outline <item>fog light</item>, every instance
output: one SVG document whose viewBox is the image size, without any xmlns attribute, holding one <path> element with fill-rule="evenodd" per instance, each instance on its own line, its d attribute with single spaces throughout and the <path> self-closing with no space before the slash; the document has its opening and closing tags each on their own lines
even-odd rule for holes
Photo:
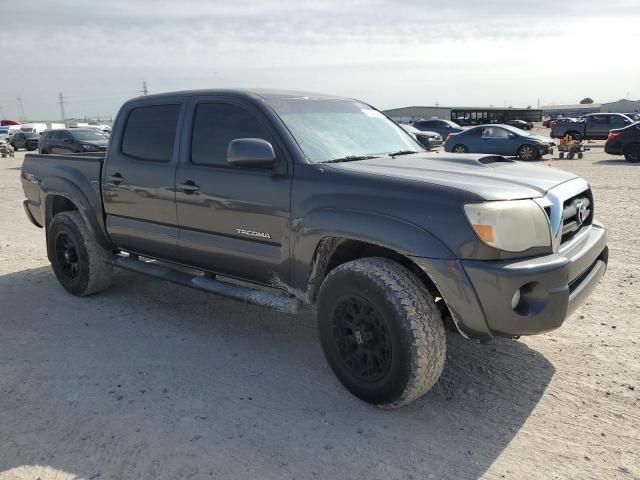
<svg viewBox="0 0 640 480">
<path fill-rule="evenodd" d="M 521 292 L 519 288 L 514 294 L 511 301 L 512 309 L 514 309 L 515 310 L 519 304 L 521 299 Z"/>
</svg>

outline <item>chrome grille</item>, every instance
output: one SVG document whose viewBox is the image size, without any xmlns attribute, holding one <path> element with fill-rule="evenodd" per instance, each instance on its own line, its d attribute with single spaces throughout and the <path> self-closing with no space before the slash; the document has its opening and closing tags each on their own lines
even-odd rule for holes
<svg viewBox="0 0 640 480">
<path fill-rule="evenodd" d="M 591 224 L 593 217 L 593 198 L 590 190 L 587 190 L 566 200 L 563 204 L 561 232 L 561 243 L 564 243 L 572 239 L 582 228 Z"/>
</svg>

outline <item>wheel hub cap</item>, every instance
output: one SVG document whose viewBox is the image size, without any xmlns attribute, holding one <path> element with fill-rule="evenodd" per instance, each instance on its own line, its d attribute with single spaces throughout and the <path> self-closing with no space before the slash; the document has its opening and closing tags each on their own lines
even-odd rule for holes
<svg viewBox="0 0 640 480">
<path fill-rule="evenodd" d="M 75 245 L 69 236 L 65 233 L 61 233 L 57 236 L 54 244 L 56 259 L 64 275 L 70 278 L 75 278 L 79 271 L 79 259 Z"/>
<path fill-rule="evenodd" d="M 352 296 L 344 299 L 336 306 L 333 319 L 333 337 L 342 361 L 351 374 L 363 381 L 373 382 L 382 379 L 388 372 L 391 365 L 391 343 L 388 331 L 378 312 L 377 313 L 370 303 L 361 297 Z"/>
</svg>

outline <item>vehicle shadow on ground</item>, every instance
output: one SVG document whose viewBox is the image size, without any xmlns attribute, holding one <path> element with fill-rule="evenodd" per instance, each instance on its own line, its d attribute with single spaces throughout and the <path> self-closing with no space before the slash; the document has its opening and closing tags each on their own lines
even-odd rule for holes
<svg viewBox="0 0 640 480">
<path fill-rule="evenodd" d="M 471 479 L 481 477 L 500 455 L 533 411 L 555 371 L 550 361 L 521 342 L 501 339 L 482 346 L 452 334 L 448 339 L 448 362 L 440 381 L 427 395 L 405 408 L 386 412 L 353 398 L 337 381 L 324 361 L 318 342 L 313 311 L 294 317 L 260 309 L 123 271 L 111 289 L 93 297 L 76 298 L 61 290 L 48 266 L 0 276 L 0 422 L 3 432 L 0 443 L 0 477 L 28 466 L 90 478 L 282 478 L 432 478 Z"/>
<path fill-rule="evenodd" d="M 640 162 L 631 162 L 624 160 L 601 160 L 594 162 L 594 164 L 599 165 L 619 165 L 636 166 L 640 166 Z"/>
</svg>

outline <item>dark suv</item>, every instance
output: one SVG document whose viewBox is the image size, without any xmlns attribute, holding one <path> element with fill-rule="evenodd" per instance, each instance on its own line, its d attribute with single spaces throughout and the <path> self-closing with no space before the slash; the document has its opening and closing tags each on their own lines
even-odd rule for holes
<svg viewBox="0 0 640 480">
<path fill-rule="evenodd" d="M 39 152 L 43 154 L 58 154 L 77 153 L 106 151 L 109 141 L 107 137 L 93 129 L 87 129 L 76 128 L 68 130 L 64 129 L 44 131 L 38 143 Z"/>
<path fill-rule="evenodd" d="M 28 151 L 32 151 L 38 149 L 38 141 L 40 137 L 40 134 L 33 132 L 19 132 L 14 134 L 11 140 L 11 145 L 16 151 L 22 148 L 26 149 Z"/>
<path fill-rule="evenodd" d="M 450 134 L 462 132 L 464 130 L 459 125 L 452 121 L 440 119 L 430 119 L 428 120 L 421 120 L 413 123 L 413 127 L 417 128 L 418 130 L 436 132 L 446 140 L 447 136 Z"/>
<path fill-rule="evenodd" d="M 624 155 L 626 160 L 630 162 L 640 162 L 640 122 L 638 122 L 621 129 L 611 130 L 605 144 L 605 152 L 612 155 Z"/>
</svg>

